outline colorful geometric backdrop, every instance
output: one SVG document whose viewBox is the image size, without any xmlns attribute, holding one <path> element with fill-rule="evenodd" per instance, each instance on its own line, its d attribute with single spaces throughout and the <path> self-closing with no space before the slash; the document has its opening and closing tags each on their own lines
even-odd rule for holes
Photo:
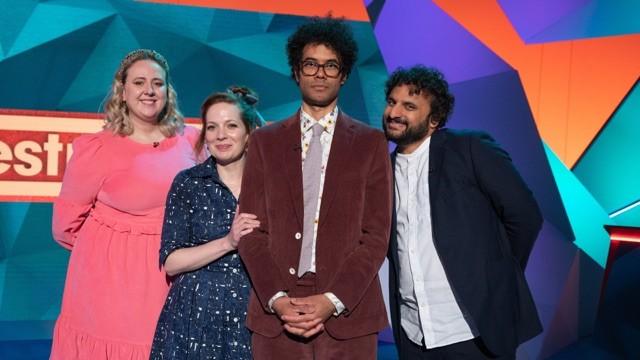
<svg viewBox="0 0 640 360">
<path fill-rule="evenodd" d="M 299 93 L 290 77 L 284 53 L 285 38 L 309 15 L 324 15 L 329 11 L 349 19 L 360 47 L 360 59 L 341 95 L 340 105 L 346 112 L 378 128 L 384 103 L 382 86 L 390 70 L 419 63 L 440 68 L 452 84 L 457 103 L 450 127 L 489 130 L 509 152 L 541 205 L 546 221 L 527 268 L 528 278 L 546 331 L 520 348 L 518 358 L 593 358 L 640 357 L 637 343 L 640 339 L 640 320 L 634 308 L 627 309 L 637 315 L 603 319 L 598 314 L 602 280 L 609 250 L 609 236 L 603 228 L 604 224 L 639 226 L 640 220 L 640 168 L 638 164 L 640 120 L 640 2 L 631 0 L 493 0 L 353 0 L 313 2 L 266 0 L 202 0 L 133 2 L 121 0 L 0 1 L 0 108 L 98 114 L 118 62 L 126 52 L 141 47 L 156 49 L 168 58 L 182 109 L 187 116 L 196 117 L 201 100 L 210 92 L 234 83 L 250 85 L 261 95 L 260 110 L 269 121 L 284 118 L 299 106 Z M 4 342 L 50 338 L 53 321 L 58 314 L 68 255 L 50 239 L 51 203 L 0 202 L 0 359 Z M 6 157 L 7 147 L 0 146 L 0 188 L 9 186 L 2 164 L 17 165 Z M 640 272 L 637 261 L 625 269 L 630 276 Z M 0 119 L 0 142 L 9 139 Z M 632 251 L 627 256 L 626 265 L 639 256 Z"/>
</svg>

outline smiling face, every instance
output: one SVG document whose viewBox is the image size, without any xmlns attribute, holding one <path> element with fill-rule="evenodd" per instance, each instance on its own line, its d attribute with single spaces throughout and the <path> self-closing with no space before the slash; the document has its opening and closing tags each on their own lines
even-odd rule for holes
<svg viewBox="0 0 640 360">
<path fill-rule="evenodd" d="M 128 68 L 122 95 L 127 107 L 129 118 L 134 125 L 142 122 L 155 124 L 158 120 L 159 115 L 165 107 L 167 99 L 167 93 L 166 74 L 162 67 L 154 61 L 150 60 L 140 60 L 135 62 Z"/>
<path fill-rule="evenodd" d="M 315 75 L 304 75 L 302 71 L 303 64 L 312 62 L 319 65 L 327 66 L 327 64 L 340 66 L 340 62 L 337 55 L 333 50 L 322 44 L 309 44 L 304 47 L 302 55 L 302 61 L 296 74 L 296 79 L 299 85 L 303 100 L 303 106 L 305 105 L 314 107 L 331 109 L 335 106 L 340 88 L 346 78 L 341 74 L 334 78 L 328 77 L 324 70 L 327 68 L 319 68 Z"/>
<path fill-rule="evenodd" d="M 397 144 L 401 153 L 410 153 L 417 149 L 422 142 L 436 130 L 437 126 L 437 122 L 430 121 L 431 107 L 429 96 L 423 91 L 420 93 L 416 93 L 411 85 L 398 85 L 388 94 L 387 103 L 383 115 L 383 127 L 386 137 Z"/>
<path fill-rule="evenodd" d="M 239 109 L 236 105 L 224 102 L 219 102 L 210 106 L 206 113 L 205 132 L 205 141 L 210 152 L 220 165 L 227 165 L 243 158 L 249 137 L 249 133 L 241 118 L 241 114 Z"/>
</svg>

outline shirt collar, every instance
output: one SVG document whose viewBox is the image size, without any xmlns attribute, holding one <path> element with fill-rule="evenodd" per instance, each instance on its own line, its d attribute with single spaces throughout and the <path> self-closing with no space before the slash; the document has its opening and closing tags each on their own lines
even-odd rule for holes
<svg viewBox="0 0 640 360">
<path fill-rule="evenodd" d="M 300 113 L 300 118 L 301 134 L 304 136 L 305 133 L 311 129 L 313 125 L 317 122 L 323 126 L 325 131 L 332 135 L 335 129 L 335 125 L 337 121 L 338 113 L 338 107 L 336 107 L 320 119 L 316 121 L 312 116 L 307 113 L 301 108 Z"/>
<path fill-rule="evenodd" d="M 403 154 L 399 152 L 396 151 L 398 156 L 402 158 L 417 158 L 428 152 L 430 146 L 431 138 L 433 136 L 428 136 L 418 147 L 415 151 L 409 154 Z"/>
</svg>

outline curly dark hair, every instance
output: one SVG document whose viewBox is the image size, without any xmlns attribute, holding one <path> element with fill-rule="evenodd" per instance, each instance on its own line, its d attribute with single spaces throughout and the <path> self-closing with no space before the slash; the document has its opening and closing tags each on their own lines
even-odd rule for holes
<svg viewBox="0 0 640 360">
<path fill-rule="evenodd" d="M 343 78 L 349 75 L 357 59 L 358 51 L 357 43 L 355 42 L 351 28 L 342 19 L 329 16 L 323 18 L 317 17 L 313 17 L 309 22 L 299 26 L 295 32 L 289 37 L 286 47 L 289 65 L 292 73 L 292 78 L 296 79 L 296 74 L 300 68 L 304 47 L 309 44 L 321 44 L 326 46 L 336 52 L 341 68 L 341 75 Z"/>
<path fill-rule="evenodd" d="M 449 86 L 443 75 L 439 70 L 421 65 L 417 65 L 407 69 L 401 67 L 396 69 L 390 76 L 385 85 L 385 96 L 388 98 L 392 90 L 396 87 L 402 85 L 408 85 L 413 87 L 412 93 L 417 94 L 424 92 L 427 98 L 431 100 L 431 112 L 429 116 L 432 120 L 438 122 L 438 128 L 444 127 L 453 110 L 455 100 L 454 95 L 449 92 Z"/>
</svg>

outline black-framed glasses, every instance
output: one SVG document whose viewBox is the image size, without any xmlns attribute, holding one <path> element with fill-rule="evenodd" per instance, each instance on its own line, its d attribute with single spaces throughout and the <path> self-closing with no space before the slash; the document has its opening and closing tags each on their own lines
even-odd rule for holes
<svg viewBox="0 0 640 360">
<path fill-rule="evenodd" d="M 314 61 L 310 60 L 306 60 L 301 63 L 301 71 L 303 75 L 308 76 L 315 76 L 322 67 L 325 75 L 330 78 L 336 78 L 340 75 L 341 69 L 340 64 L 334 61 L 329 61 L 323 64 L 320 64 Z"/>
</svg>

